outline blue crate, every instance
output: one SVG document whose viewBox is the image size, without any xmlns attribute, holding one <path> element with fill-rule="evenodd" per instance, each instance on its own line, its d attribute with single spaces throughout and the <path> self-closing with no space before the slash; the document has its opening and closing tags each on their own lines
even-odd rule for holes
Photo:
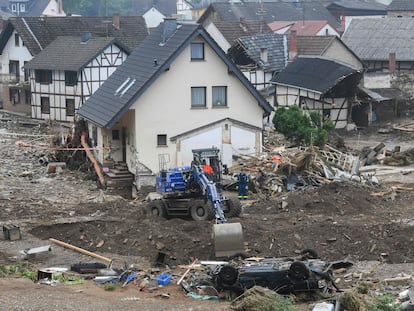
<svg viewBox="0 0 414 311">
<path fill-rule="evenodd" d="M 160 285 L 164 286 L 169 284 L 171 280 L 171 276 L 170 274 L 162 273 L 163 274 L 159 275 L 157 281 L 158 281 L 158 285 Z"/>
</svg>

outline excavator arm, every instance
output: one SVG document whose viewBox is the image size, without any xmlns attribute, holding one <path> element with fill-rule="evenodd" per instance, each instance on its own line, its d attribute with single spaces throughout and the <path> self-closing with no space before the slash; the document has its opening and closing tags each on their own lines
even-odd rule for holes
<svg viewBox="0 0 414 311">
<path fill-rule="evenodd" d="M 224 213 L 222 207 L 222 199 L 220 195 L 214 182 L 210 181 L 202 169 L 199 165 L 193 164 L 192 167 L 192 173 L 194 181 L 198 184 L 201 189 L 202 193 L 206 196 L 211 203 L 215 212 L 216 222 L 222 224 L 227 222 L 225 218 Z"/>
</svg>

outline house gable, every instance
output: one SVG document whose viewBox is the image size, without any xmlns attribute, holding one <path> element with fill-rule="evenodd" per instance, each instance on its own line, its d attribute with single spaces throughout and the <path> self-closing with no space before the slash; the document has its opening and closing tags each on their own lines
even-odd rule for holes
<svg viewBox="0 0 414 311">
<path fill-rule="evenodd" d="M 31 71 L 32 110 L 32 117 L 38 119 L 54 119 L 60 121 L 73 121 L 76 111 L 125 60 L 128 54 L 114 38 L 89 38 L 85 41 L 85 37 L 59 37 L 25 66 Z"/>
<path fill-rule="evenodd" d="M 321 56 L 332 59 L 336 59 L 358 69 L 363 69 L 363 63 L 359 58 L 341 39 L 336 36 L 296 36 L 297 43 L 298 55 L 307 56 Z"/>
<path fill-rule="evenodd" d="M 101 88 L 97 91 L 79 111 L 80 116 L 100 126 L 108 128 L 112 127 L 164 72 L 169 69 L 172 63 L 184 50 L 189 48 L 190 44 L 198 37 L 202 38 L 214 52 L 224 63 L 228 71 L 235 75 L 241 82 L 251 95 L 255 98 L 265 114 L 270 113 L 272 108 L 243 75 L 231 60 L 226 56 L 224 52 L 201 26 L 195 25 L 176 25 L 175 21 L 166 21 L 171 23 L 171 28 L 167 25 L 158 27 L 128 58 L 127 60 Z M 171 34 L 164 39 L 165 29 L 170 29 Z"/>
</svg>

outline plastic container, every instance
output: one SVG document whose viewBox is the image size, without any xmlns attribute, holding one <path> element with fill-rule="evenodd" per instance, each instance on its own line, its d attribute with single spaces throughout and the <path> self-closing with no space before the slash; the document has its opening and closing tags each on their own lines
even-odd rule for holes
<svg viewBox="0 0 414 311">
<path fill-rule="evenodd" d="M 169 284 L 171 280 L 171 275 L 169 274 L 164 273 L 159 275 L 157 281 L 158 281 L 158 285 L 160 285 L 164 286 Z"/>
</svg>

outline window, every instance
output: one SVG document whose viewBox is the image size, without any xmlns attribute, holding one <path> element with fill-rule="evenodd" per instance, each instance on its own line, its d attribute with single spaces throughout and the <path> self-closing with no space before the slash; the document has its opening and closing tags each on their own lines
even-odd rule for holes
<svg viewBox="0 0 414 311">
<path fill-rule="evenodd" d="M 41 97 L 41 113 L 48 114 L 50 114 L 50 106 L 49 97 Z"/>
<path fill-rule="evenodd" d="M 10 60 L 9 63 L 9 72 L 11 76 L 10 78 L 13 79 L 19 80 L 20 76 L 19 61 Z"/>
<path fill-rule="evenodd" d="M 120 131 L 118 130 L 112 130 L 112 139 L 115 140 L 119 140 L 120 138 Z"/>
<path fill-rule="evenodd" d="M 16 12 L 17 10 L 17 5 L 15 4 L 11 4 L 11 10 L 12 12 Z"/>
<path fill-rule="evenodd" d="M 204 44 L 202 43 L 192 43 L 191 46 L 191 60 L 204 60 Z"/>
<path fill-rule="evenodd" d="M 20 35 L 16 34 L 14 36 L 15 41 L 15 45 L 16 47 L 20 46 L 20 41 L 19 36 Z"/>
<path fill-rule="evenodd" d="M 27 63 L 27 61 L 24 61 L 24 65 L 23 69 L 24 75 L 24 82 L 29 82 L 29 69 L 25 67 Z"/>
<path fill-rule="evenodd" d="M 13 105 L 18 104 L 20 101 L 20 94 L 18 89 L 10 88 L 9 91 L 9 95 L 10 103 Z"/>
<path fill-rule="evenodd" d="M 96 126 L 93 126 L 92 129 L 92 144 L 95 148 L 97 146 L 98 142 L 98 131 Z"/>
<path fill-rule="evenodd" d="M 163 134 L 159 134 L 161 135 L 157 135 L 157 146 L 167 146 L 167 135 Z"/>
<path fill-rule="evenodd" d="M 225 86 L 213 86 L 212 89 L 212 106 L 215 107 L 223 107 L 227 106 L 227 87 Z"/>
<path fill-rule="evenodd" d="M 77 78 L 77 72 L 75 71 L 65 71 L 65 85 L 68 86 L 72 86 L 76 85 L 78 81 Z"/>
<path fill-rule="evenodd" d="M 191 90 L 191 106 L 194 107 L 206 107 L 206 88 L 204 87 L 192 87 Z"/>
<path fill-rule="evenodd" d="M 25 12 L 26 11 L 25 8 L 25 4 L 20 4 L 20 12 Z"/>
<path fill-rule="evenodd" d="M 66 116 L 74 116 L 75 114 L 75 100 L 73 99 L 66 99 Z"/>
<path fill-rule="evenodd" d="M 52 72 L 49 70 L 35 70 L 35 81 L 39 83 L 46 84 L 51 84 L 52 82 Z"/>
</svg>

